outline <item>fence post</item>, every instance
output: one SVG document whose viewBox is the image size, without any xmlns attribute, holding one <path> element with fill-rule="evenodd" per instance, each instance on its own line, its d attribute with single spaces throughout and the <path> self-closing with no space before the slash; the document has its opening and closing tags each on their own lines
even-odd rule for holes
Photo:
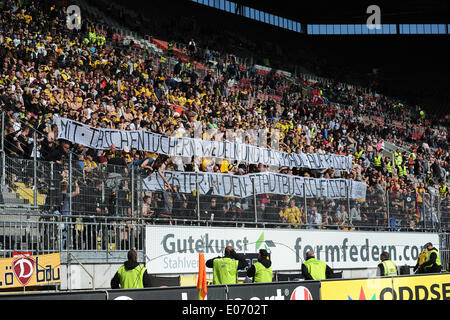
<svg viewBox="0 0 450 320">
<path fill-rule="evenodd" d="M 430 206 L 429 210 L 430 214 L 430 227 L 433 231 L 434 227 L 434 216 L 433 218 L 434 210 L 434 194 L 432 193 L 430 193 Z"/>
<path fill-rule="evenodd" d="M 303 184 L 304 201 L 304 217 L 305 219 L 304 223 L 307 224 L 307 205 L 306 188 L 306 183 Z"/>
<path fill-rule="evenodd" d="M 135 167 L 133 166 L 131 166 L 131 217 L 135 216 L 134 215 L 134 211 L 135 195 Z M 136 216 L 137 217 L 138 217 L 137 213 Z"/>
<path fill-rule="evenodd" d="M 422 227 L 425 228 L 426 226 L 425 220 L 426 220 L 425 202 L 426 197 L 426 193 L 424 191 L 422 199 Z"/>
<path fill-rule="evenodd" d="M 72 163 L 72 152 L 69 152 L 69 187 L 69 212 L 71 216 L 72 214 L 72 184 L 73 180 Z"/>
<path fill-rule="evenodd" d="M 121 216 L 119 205 L 119 194 L 121 179 L 117 178 L 113 178 L 116 180 L 113 185 L 114 187 L 113 191 L 115 195 L 114 205 L 115 207 L 115 216 Z M 107 167 L 107 165 L 105 166 Z M 107 170 L 107 168 L 105 169 Z"/>
<path fill-rule="evenodd" d="M 72 197 L 73 187 L 72 189 L 73 177 L 73 170 L 72 166 L 73 154 L 71 150 L 69 153 L 69 212 L 71 217 L 73 214 L 72 210 L 73 208 Z M 72 230 L 73 225 L 69 223 L 71 219 L 65 218 L 67 219 L 63 219 L 66 229 L 66 236 L 65 243 L 67 252 L 69 252 L 69 243 L 71 243 L 72 239 L 72 232 L 74 232 L 73 228 Z"/>
<path fill-rule="evenodd" d="M 133 223 L 133 225 L 136 225 L 135 234 L 136 244 L 136 248 L 139 248 L 140 246 L 144 247 L 145 245 L 145 240 L 141 245 L 139 240 L 140 238 L 144 239 L 145 231 L 142 227 L 144 224 L 142 219 L 140 218 L 143 218 L 142 205 L 143 200 L 142 193 L 142 179 L 141 172 L 138 170 L 133 170 L 136 174 L 137 183 L 136 187 L 137 191 L 137 203 L 136 224 Z M 134 168 L 134 164 L 132 167 Z"/>
<path fill-rule="evenodd" d="M 200 194 L 198 180 L 198 171 L 196 171 L 196 193 L 197 211 L 197 220 L 200 221 Z"/>
<path fill-rule="evenodd" d="M 5 179 L 6 171 L 6 160 L 4 144 L 5 138 L 4 133 L 5 135 L 5 114 L 6 113 L 2 112 L 1 119 L 1 143 L 2 163 L 2 169 L 1 184 L 0 188 L 3 188 L 6 184 L 6 177 Z"/>
<path fill-rule="evenodd" d="M 254 178 L 251 179 L 252 183 L 252 191 L 253 195 L 254 209 L 255 222 L 256 224 L 258 223 L 257 210 L 257 202 L 256 191 Z"/>
<path fill-rule="evenodd" d="M 72 292 L 71 277 L 71 257 L 68 252 L 67 255 L 67 286 L 69 290 L 69 292 Z"/>
<path fill-rule="evenodd" d="M 389 205 L 390 201 L 389 196 L 389 192 L 390 191 L 386 190 L 386 208 L 387 222 L 387 226 L 389 231 L 390 223 L 390 207 Z"/>
<path fill-rule="evenodd" d="M 54 161 L 50 162 L 50 181 L 49 190 L 50 204 L 50 208 L 49 213 L 53 213 L 54 209 L 55 202 L 54 201 L 56 192 L 55 190 L 54 171 Z"/>
<path fill-rule="evenodd" d="M 136 216 L 139 218 L 142 217 L 142 203 L 143 199 L 142 194 L 142 176 L 141 176 L 139 171 L 134 171 L 136 172 L 137 186 L 136 184 L 137 194 L 137 212 Z"/>
<path fill-rule="evenodd" d="M 349 217 L 350 225 L 352 225 L 351 206 L 350 197 L 350 188 L 349 184 L 346 184 L 347 193 L 347 197 L 348 213 Z"/>
<path fill-rule="evenodd" d="M 442 221 L 441 208 L 440 203 L 441 205 L 441 197 L 439 193 L 437 196 L 437 214 L 438 222 L 437 220 L 439 231 L 439 233 L 442 233 Z"/>
<path fill-rule="evenodd" d="M 39 205 L 37 203 L 37 149 L 36 134 L 36 130 L 34 130 L 33 137 L 33 202 L 34 206 L 35 206 Z"/>
</svg>

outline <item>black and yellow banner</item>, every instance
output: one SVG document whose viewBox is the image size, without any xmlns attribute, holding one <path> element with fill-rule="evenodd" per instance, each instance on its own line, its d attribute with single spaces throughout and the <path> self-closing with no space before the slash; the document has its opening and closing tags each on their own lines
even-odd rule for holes
<svg viewBox="0 0 450 320">
<path fill-rule="evenodd" d="M 450 273 L 445 274 L 417 276 L 406 276 L 379 278 L 351 280 L 338 280 L 322 281 L 321 288 L 321 299 L 324 300 L 450 300 Z"/>
<path fill-rule="evenodd" d="M 14 288 L 16 287 L 33 286 L 53 284 L 61 282 L 60 257 L 60 253 L 54 253 L 54 254 L 27 256 L 19 256 L 11 258 L 6 258 L 0 259 L 0 289 Z"/>
</svg>

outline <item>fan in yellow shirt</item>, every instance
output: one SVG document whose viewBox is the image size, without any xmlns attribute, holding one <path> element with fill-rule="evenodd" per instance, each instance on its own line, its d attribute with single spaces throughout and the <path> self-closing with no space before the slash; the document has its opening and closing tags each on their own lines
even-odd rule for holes
<svg viewBox="0 0 450 320">
<path fill-rule="evenodd" d="M 212 167 L 213 169 L 214 164 L 213 160 L 211 158 L 205 157 L 206 158 L 202 158 L 201 166 L 200 167 L 201 171 L 206 172 L 212 172 Z"/>
<path fill-rule="evenodd" d="M 185 105 L 187 100 L 186 99 L 185 97 L 181 96 L 179 97 L 178 98 L 179 103 L 182 107 L 183 106 Z"/>
<path fill-rule="evenodd" d="M 289 204 L 289 206 L 284 208 L 280 213 L 283 222 L 288 222 L 289 224 L 288 228 L 294 227 L 295 228 L 299 228 L 299 225 L 304 223 L 303 222 L 302 217 L 302 213 L 299 208 L 295 205 L 295 201 L 296 200 L 292 199 Z"/>
<path fill-rule="evenodd" d="M 233 165 L 229 163 L 226 159 L 223 159 L 220 167 L 220 172 L 222 173 L 226 173 L 230 171 L 233 167 Z"/>
</svg>

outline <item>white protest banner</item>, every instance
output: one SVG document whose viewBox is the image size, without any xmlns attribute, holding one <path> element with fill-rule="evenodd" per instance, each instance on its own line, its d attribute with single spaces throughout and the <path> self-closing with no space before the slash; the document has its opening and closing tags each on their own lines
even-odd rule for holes
<svg viewBox="0 0 450 320">
<path fill-rule="evenodd" d="M 348 156 L 332 154 L 321 154 L 289 153 L 237 142 L 205 140 L 186 137 L 173 137 L 142 130 L 123 130 L 100 128 L 95 128 L 76 121 L 64 118 L 56 118 L 58 129 L 58 139 L 63 139 L 95 149 L 102 150 L 109 149 L 113 144 L 122 151 L 125 146 L 135 148 L 140 151 L 144 151 L 171 156 L 192 157 L 207 157 L 240 161 L 245 163 L 260 164 L 275 166 L 298 167 L 313 169 L 329 169 L 350 171 L 352 166 L 352 157 Z"/>
<path fill-rule="evenodd" d="M 319 198 L 340 199 L 349 197 L 351 199 L 365 199 L 366 195 L 366 183 L 350 180 L 340 179 L 311 178 L 275 173 L 258 173 L 243 175 L 235 175 L 222 173 L 163 171 L 163 174 L 171 186 L 176 186 L 181 193 L 191 193 L 198 188 L 201 195 L 205 195 L 212 189 L 212 195 L 227 197 L 231 197 L 244 198 L 252 196 L 254 191 L 257 194 L 278 194 L 303 197 L 306 192 L 306 198 Z M 161 191 L 165 190 L 165 184 L 161 177 L 158 173 L 154 173 L 143 180 L 143 190 L 157 191 Z"/>
</svg>

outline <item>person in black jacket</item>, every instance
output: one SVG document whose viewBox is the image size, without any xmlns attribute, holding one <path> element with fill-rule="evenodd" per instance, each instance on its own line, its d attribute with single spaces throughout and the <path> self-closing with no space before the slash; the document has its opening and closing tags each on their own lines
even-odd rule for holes
<svg viewBox="0 0 450 320">
<path fill-rule="evenodd" d="M 124 262 L 123 267 L 126 272 L 131 271 L 140 266 L 137 260 L 137 254 L 135 250 L 131 249 L 128 253 L 128 260 Z M 120 283 L 121 283 L 121 272 L 118 270 L 115 274 L 110 283 L 112 289 L 117 289 L 121 288 Z M 139 268 L 143 269 L 142 276 L 142 283 L 144 288 L 151 286 L 150 276 L 149 276 L 146 268 L 141 267 Z M 140 287 L 137 282 L 135 287 Z M 124 279 L 122 279 L 125 283 Z M 133 274 L 130 275 L 133 276 Z M 132 288 L 127 288 L 130 289 Z"/>
<path fill-rule="evenodd" d="M 234 259 L 239 261 L 238 266 L 238 270 L 245 269 L 243 268 L 247 267 L 248 263 L 241 254 L 236 253 L 236 252 L 232 246 L 227 246 L 225 249 L 224 253 L 224 257 L 226 257 Z M 213 258 L 206 261 L 206 266 L 210 268 L 213 268 L 213 262 L 215 258 Z M 217 258 L 221 258 L 222 257 L 217 257 Z"/>
<path fill-rule="evenodd" d="M 237 278 L 238 270 L 241 270 L 248 266 L 248 264 L 247 260 L 245 260 L 244 256 L 235 252 L 234 248 L 231 246 L 227 246 L 225 249 L 223 257 L 218 257 L 207 260 L 205 264 L 207 268 L 213 268 L 214 271 L 214 259 L 218 259 L 222 260 L 223 258 L 227 258 L 238 261 L 236 273 L 236 281 L 237 283 Z M 219 279 L 214 278 L 213 281 L 214 284 L 227 284 L 225 283 L 221 283 L 221 280 Z"/>
<path fill-rule="evenodd" d="M 381 262 L 377 265 L 378 270 L 377 271 L 379 276 L 391 276 L 398 275 L 397 267 L 394 262 L 390 261 L 390 256 L 388 252 L 385 251 L 381 253 L 380 258 Z M 389 271 L 389 266 L 395 266 L 395 274 L 392 267 L 391 273 Z"/>
<path fill-rule="evenodd" d="M 311 275 L 305 263 L 302 263 L 301 270 L 301 272 L 305 280 L 315 280 Z M 332 269 L 327 265 L 326 264 L 325 271 L 326 279 L 329 279 L 334 277 L 334 273 Z M 315 255 L 313 251 L 312 250 L 308 250 L 306 254 L 306 261 L 310 259 L 315 259 Z"/>
<path fill-rule="evenodd" d="M 269 257 L 267 250 L 263 249 L 260 249 L 259 251 L 257 263 L 258 262 L 261 264 L 267 269 L 271 268 L 272 264 L 272 262 Z M 252 278 L 253 278 L 253 282 L 257 282 L 255 280 L 255 276 L 257 276 L 257 270 L 254 264 L 247 270 L 247 277 Z M 270 270 L 269 273 L 272 273 L 272 270 Z"/>
<path fill-rule="evenodd" d="M 427 260 L 419 266 L 419 260 L 413 270 L 415 273 L 418 268 L 418 272 L 419 274 L 426 273 L 437 273 L 441 272 L 442 267 L 437 249 L 433 247 L 432 243 L 429 242 L 424 245 L 424 248 L 427 253 Z"/>
</svg>

